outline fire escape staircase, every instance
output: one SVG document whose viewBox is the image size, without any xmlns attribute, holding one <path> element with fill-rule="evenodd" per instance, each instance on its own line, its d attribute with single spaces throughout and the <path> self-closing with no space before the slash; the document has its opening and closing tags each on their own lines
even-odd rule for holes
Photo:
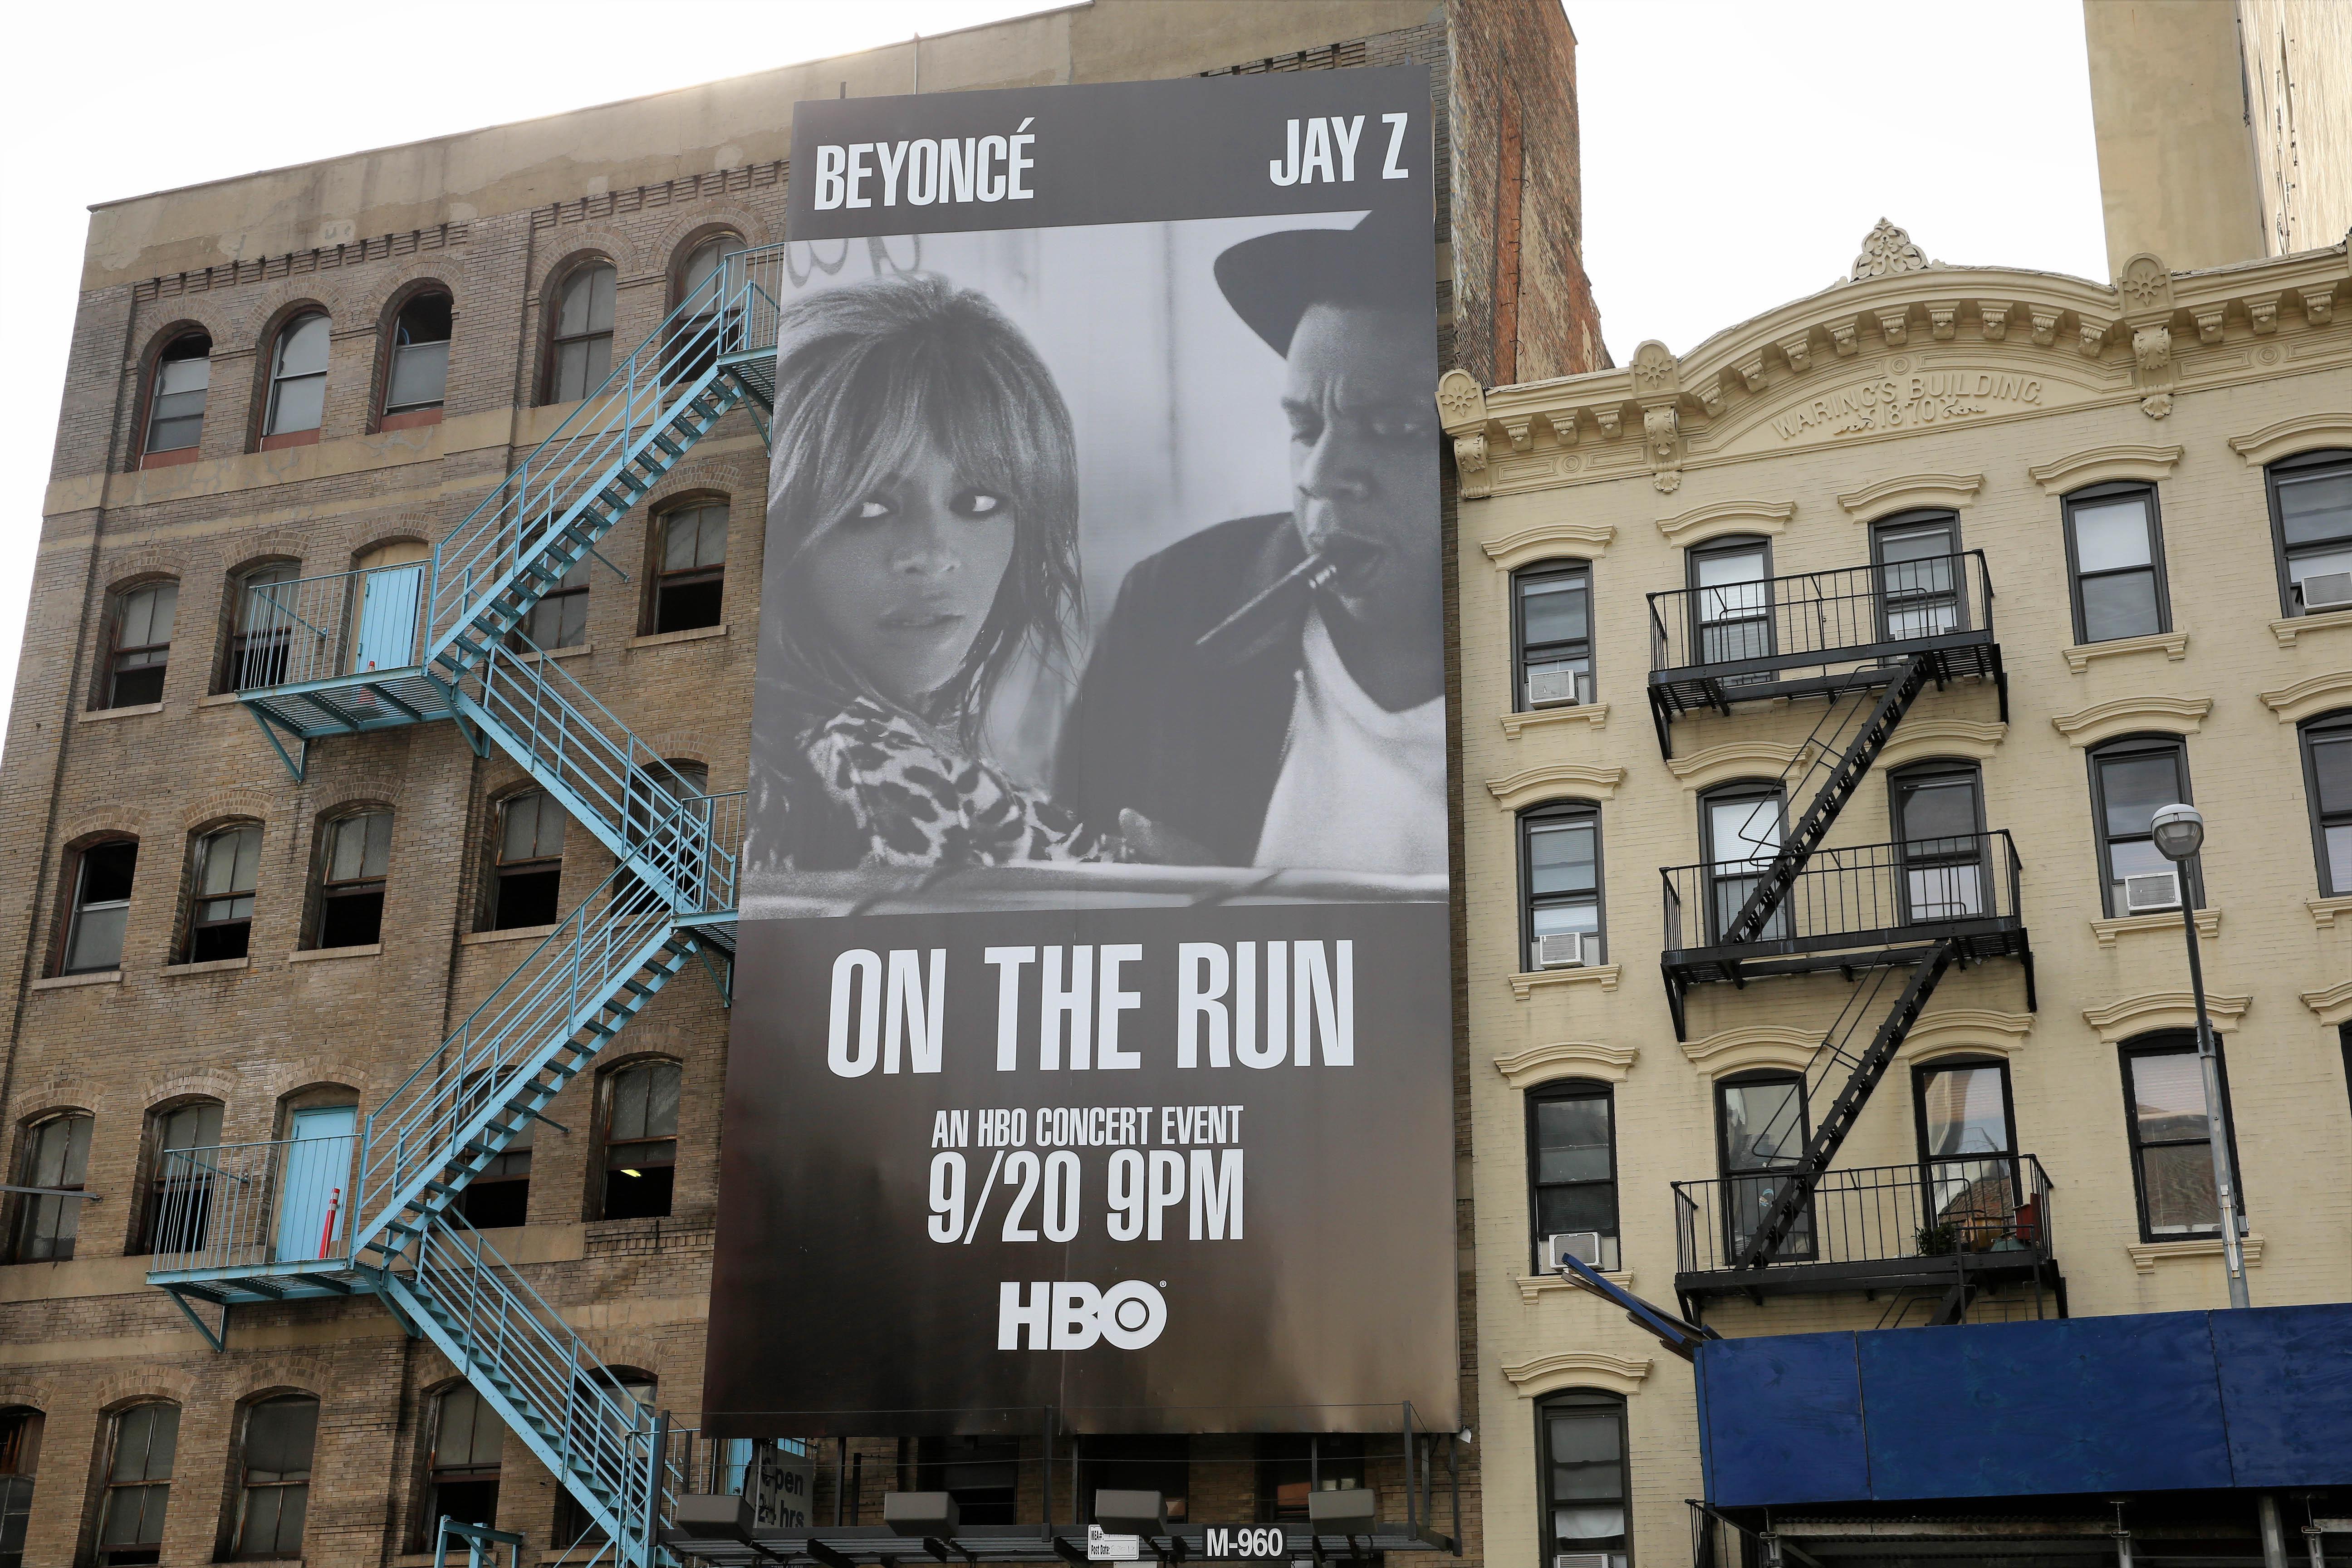
<svg viewBox="0 0 2352 1568">
<path fill-rule="evenodd" d="M 181 1152 L 166 1174 L 153 1281 L 219 1349 L 231 1304 L 358 1293 L 379 1294 L 409 1331 L 433 1342 L 601 1528 L 614 1563 L 645 1568 L 670 1558 L 657 1539 L 669 1479 L 664 1420 L 627 1393 L 557 1311 L 466 1220 L 457 1201 L 470 1182 L 697 956 L 732 955 L 742 795 L 707 795 L 678 774 L 522 636 L 532 608 L 729 413 L 748 401 L 758 417 L 772 411 L 779 247 L 734 254 L 424 561 L 256 589 L 238 649 L 238 696 L 297 778 L 313 740 L 408 723 L 452 719 L 479 754 L 502 750 L 617 858 L 618 867 L 364 1121 L 345 1227 L 336 1189 L 315 1242 L 289 1218 L 300 1196 L 287 1175 L 300 1143 Z M 222 1310 L 217 1330 L 196 1310 L 205 1302 Z"/>
</svg>

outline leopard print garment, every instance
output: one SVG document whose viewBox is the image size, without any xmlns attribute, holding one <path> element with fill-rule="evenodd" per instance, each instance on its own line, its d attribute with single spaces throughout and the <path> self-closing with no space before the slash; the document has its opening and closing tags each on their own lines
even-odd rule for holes
<svg viewBox="0 0 2352 1568">
<path fill-rule="evenodd" d="M 804 752 L 836 831 L 864 845 L 856 863 L 866 867 L 1000 866 L 1020 862 L 1116 859 L 1117 843 L 1085 828 L 1075 816 L 1043 795 L 1024 788 L 998 768 L 981 759 L 941 748 L 903 716 L 861 698 L 817 727 L 804 741 Z"/>
</svg>

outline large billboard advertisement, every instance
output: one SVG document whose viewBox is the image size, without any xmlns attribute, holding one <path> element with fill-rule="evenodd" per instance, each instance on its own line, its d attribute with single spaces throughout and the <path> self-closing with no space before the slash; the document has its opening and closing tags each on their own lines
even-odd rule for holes
<svg viewBox="0 0 2352 1568">
<path fill-rule="evenodd" d="M 1429 74 L 1406 68 L 822 101 L 797 106 L 780 305 L 750 808 L 705 1402 L 714 1429 L 735 1435 L 973 1429 L 995 1412 L 1055 1405 L 1076 1431 L 1389 1430 L 1409 1399 L 1425 1430 L 1457 1425 L 1446 780 Z"/>
</svg>

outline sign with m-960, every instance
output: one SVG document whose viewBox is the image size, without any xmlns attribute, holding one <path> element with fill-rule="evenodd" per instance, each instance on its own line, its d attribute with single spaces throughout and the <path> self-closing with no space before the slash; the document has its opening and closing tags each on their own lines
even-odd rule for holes
<svg viewBox="0 0 2352 1568">
<path fill-rule="evenodd" d="M 1255 1527 L 1211 1527 L 1204 1531 L 1202 1556 L 1207 1559 L 1250 1561 L 1286 1560 L 1291 1555 L 1286 1531 L 1278 1526 Z"/>
</svg>

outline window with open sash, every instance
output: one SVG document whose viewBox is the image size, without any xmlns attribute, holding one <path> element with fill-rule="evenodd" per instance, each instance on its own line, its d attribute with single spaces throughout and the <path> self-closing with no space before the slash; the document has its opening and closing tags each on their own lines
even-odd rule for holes
<svg viewBox="0 0 2352 1568">
<path fill-rule="evenodd" d="M 1951 921 L 1980 917 L 1989 911 L 1990 868 L 1983 829 L 1979 771 L 1969 763 L 1934 763 L 1899 771 L 1891 778 L 1892 816 L 1902 878 L 1903 919 L 1908 923 Z"/>
<path fill-rule="evenodd" d="M 652 633 L 659 634 L 720 625 L 730 510 L 726 502 L 709 502 L 672 510 L 659 520 L 660 548 L 655 584 Z"/>
<path fill-rule="evenodd" d="M 194 1100 L 151 1115 L 149 1123 L 150 1178 L 143 1233 L 150 1253 L 189 1253 L 202 1250 L 208 1237 L 211 1205 L 220 1175 L 216 1163 L 225 1109 L 218 1100 Z"/>
<path fill-rule="evenodd" d="M 430 291 L 412 298 L 403 308 L 394 322 L 391 363 L 388 369 L 383 413 L 388 416 L 441 407 L 444 401 L 454 321 L 453 301 L 448 294 Z"/>
<path fill-rule="evenodd" d="M 203 331 L 184 334 L 168 345 L 158 359 L 152 391 L 143 454 L 151 457 L 171 452 L 190 451 L 198 447 L 208 395 L 211 341 Z"/>
<path fill-rule="evenodd" d="M 540 1119 L 535 1115 L 526 1118 L 502 1148 L 456 1196 L 455 1206 L 469 1224 L 480 1230 L 527 1224 L 534 1134 Z M 495 1075 L 486 1070 L 472 1075 L 466 1083 L 465 1097 L 469 1112 L 478 1110 L 495 1084 Z M 511 1112 L 500 1115 L 501 1123 L 511 1119 Z"/>
<path fill-rule="evenodd" d="M 1513 575 L 1517 683 L 1517 706 L 1524 710 L 1591 702 L 1594 699 L 1591 651 L 1590 567 L 1582 562 L 1547 562 L 1521 569 Z"/>
<path fill-rule="evenodd" d="M 2338 712 L 2307 722 L 2301 731 L 2306 788 L 2314 834 L 2321 893 L 2329 896 L 2352 894 L 2352 712 Z"/>
<path fill-rule="evenodd" d="M 85 847 L 75 856 L 74 889 L 65 944 L 62 973 L 110 972 L 120 967 L 139 847 L 135 839 L 113 839 Z"/>
<path fill-rule="evenodd" d="M 603 384 L 612 370 L 617 274 L 612 265 L 596 264 L 579 268 L 567 276 L 560 288 L 554 327 L 548 402 L 558 403 L 581 400 Z"/>
<path fill-rule="evenodd" d="M 2184 1032 L 2128 1043 L 2122 1050 L 2126 1120 L 2144 1243 L 2220 1233 L 2219 1205 L 2212 1160 L 2212 1121 L 2208 1112 L 2201 1064 L 2196 1053 L 2193 1036 Z M 2217 1068 L 2224 1121 L 2229 1118 L 2226 1068 L 2218 1059 L 2220 1042 L 2216 1039 Z M 2247 1210 L 2242 1177 L 2236 1198 L 2242 1236 L 2247 1228 Z M 2238 1169 L 2233 1134 L 2231 1144 L 2232 1169 Z"/>
<path fill-rule="evenodd" d="M 675 1061 L 647 1061 L 614 1072 L 607 1078 L 603 1135 L 604 1191 L 601 1218 L 611 1219 L 665 1216 L 671 1213 L 676 1159 L 681 1068 Z"/>
<path fill-rule="evenodd" d="M 1769 545 L 1756 538 L 1722 539 L 1686 552 L 1694 638 L 1699 663 L 1712 665 L 1769 657 L 1775 649 L 1770 584 Z"/>
<path fill-rule="evenodd" d="M 2038 1220 L 2021 1188 L 2007 1068 L 2001 1062 L 1959 1061 L 1933 1063 L 1917 1068 L 1913 1081 L 1927 1211 L 1916 1242 L 1926 1255 L 2012 1249 L 2035 1244 Z"/>
<path fill-rule="evenodd" d="M 2169 629 L 2168 596 L 2164 571 L 2155 490 L 2146 485 L 2116 484 L 2092 487 L 2069 496 L 2063 500 L 2067 550 L 2074 584 L 2074 604 L 2077 641 L 2086 644 L 2162 632 Z"/>
<path fill-rule="evenodd" d="M 1565 804 L 1538 807 L 1521 815 L 1522 873 L 1528 971 L 1603 963 L 1598 811 L 1590 805 Z"/>
<path fill-rule="evenodd" d="M 510 796 L 499 805 L 490 930 L 509 930 L 550 925 L 558 921 L 565 815 L 562 807 L 545 792 L 533 790 Z"/>
<path fill-rule="evenodd" d="M 428 1533 L 441 1516 L 489 1528 L 496 1525 L 500 1479 L 504 1427 L 497 1415 L 469 1384 L 458 1384 L 445 1390 L 436 1399 L 433 1442 L 427 1461 L 428 1490 L 425 1518 Z M 436 1543 L 428 1539 L 424 1544 L 429 1551 Z"/>
<path fill-rule="evenodd" d="M 1879 522 L 1872 528 L 1872 546 L 1881 607 L 1881 638 L 1890 641 L 1933 637 L 1965 629 L 1967 621 L 1958 518 L 1950 512 L 1908 514 Z"/>
<path fill-rule="evenodd" d="M 287 678 L 291 641 L 299 625 L 297 593 L 290 585 L 298 582 L 300 567 L 297 562 L 272 562 L 250 568 L 233 578 L 230 591 L 233 622 L 220 689 L 222 692 L 284 684 Z"/>
<path fill-rule="evenodd" d="M 373 811 L 338 818 L 327 825 L 321 859 L 315 947 L 321 949 L 369 945 L 380 942 L 394 814 L 389 811 Z"/>
<path fill-rule="evenodd" d="M 261 824 L 248 823 L 220 828 L 197 839 L 194 858 L 195 894 L 192 908 L 186 963 L 203 963 L 247 957 L 262 835 Z"/>
<path fill-rule="evenodd" d="M 642 1430 L 649 1420 L 658 1394 L 657 1378 L 652 1373 L 635 1368 L 611 1366 L 582 1374 L 576 1383 L 575 1405 L 579 1409 L 600 1412 L 603 1423 L 612 1430 L 615 1447 L 625 1440 L 620 1434 L 631 1430 Z M 560 1493 L 554 1524 L 555 1543 L 560 1549 L 607 1541 L 608 1533 L 568 1489 Z"/>
<path fill-rule="evenodd" d="M 280 331 L 273 349 L 270 381 L 264 427 L 265 437 L 317 430 L 322 423 L 330 347 L 330 322 L 324 314 L 311 312 L 298 317 Z"/>
<path fill-rule="evenodd" d="M 1706 857 L 1710 933 L 1715 940 L 1723 941 L 1780 848 L 1785 826 L 1785 796 L 1779 784 L 1735 784 L 1702 797 L 1702 826 Z M 1776 907 L 1755 940 L 1782 940 L 1790 934 L 1791 894 Z"/>
<path fill-rule="evenodd" d="M 8 1257 L 13 1262 L 61 1261 L 74 1258 L 79 1220 L 86 1200 L 62 1194 L 83 1191 L 95 1119 L 84 1112 L 68 1112 L 47 1118 L 28 1130 L 17 1179 L 22 1185 L 45 1191 L 17 1195 L 15 1234 Z"/>
<path fill-rule="evenodd" d="M 157 1564 L 173 1472 L 181 1413 L 179 1405 L 164 1403 L 135 1405 L 113 1415 L 102 1489 L 96 1558 L 99 1564 Z"/>
<path fill-rule="evenodd" d="M 243 1475 L 234 1555 L 247 1561 L 300 1557 L 318 1424 L 319 1401 L 299 1395 L 268 1399 L 248 1408 L 242 1447 Z"/>
<path fill-rule="evenodd" d="M 521 651 L 555 649 L 580 647 L 585 644 L 590 586 L 589 565 L 585 559 L 571 569 L 533 604 L 511 637 L 509 645 Z"/>
<path fill-rule="evenodd" d="M 2289 616 L 2352 609 L 2352 452 L 2335 450 L 2305 454 L 2268 466 L 2266 479 L 2281 574 L 2284 613 Z"/>
<path fill-rule="evenodd" d="M 1785 1173 L 1799 1164 L 1811 1134 L 1803 1079 L 1794 1074 L 1748 1074 L 1717 1084 L 1717 1097 L 1727 1259 L 1735 1263 L 1759 1237 L 1789 1178 Z M 1801 1212 L 1773 1256 L 1780 1260 L 1810 1258 L 1813 1252 L 1812 1219 L 1810 1203 Z"/>
<path fill-rule="evenodd" d="M 0 1409 L 0 1568 L 24 1568 L 24 1554 L 45 1422 L 42 1412 L 22 1406 Z"/>
<path fill-rule="evenodd" d="M 2158 850 L 2152 836 L 2152 816 L 2168 805 L 2191 802 L 2184 745 L 2175 737 L 2142 737 L 2112 742 L 2090 752 L 2095 818 L 2106 915 L 2117 917 L 2180 909 L 2185 872 L 2187 894 L 2194 900 L 2201 896 L 2198 857 L 2176 866 Z"/>
<path fill-rule="evenodd" d="M 1562 1248 L 1595 1268 L 1610 1271 L 1620 1267 L 1618 1207 L 1614 1155 L 1612 1092 L 1606 1084 L 1576 1081 L 1545 1085 L 1527 1094 L 1527 1110 L 1531 1214 L 1534 1223 L 1532 1268 L 1539 1274 L 1551 1271 L 1544 1256 L 1548 1238 L 1563 1237 Z"/>
<path fill-rule="evenodd" d="M 672 381 L 689 381 L 710 370 L 719 353 L 738 345 L 731 342 L 738 321 L 731 310 L 722 321 L 720 291 L 725 285 L 722 264 L 727 253 L 743 248 L 742 239 L 731 234 L 719 234 L 702 240 L 688 254 L 677 275 L 677 303 L 688 311 L 675 328 L 667 372 Z"/>
<path fill-rule="evenodd" d="M 1575 1390 L 1549 1396 L 1538 1405 L 1539 1442 L 1547 1554 L 1556 1559 L 1587 1553 L 1601 1554 L 1609 1568 L 1628 1568 L 1632 1541 L 1624 1402 L 1615 1394 Z"/>
<path fill-rule="evenodd" d="M 168 580 L 146 584 L 117 595 L 110 617 L 110 642 L 103 708 L 113 709 L 161 702 L 175 622 L 178 583 Z"/>
</svg>

